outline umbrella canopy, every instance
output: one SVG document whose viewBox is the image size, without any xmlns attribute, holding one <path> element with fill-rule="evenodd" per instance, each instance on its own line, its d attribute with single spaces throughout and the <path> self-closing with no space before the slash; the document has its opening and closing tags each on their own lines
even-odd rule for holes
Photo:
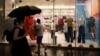
<svg viewBox="0 0 100 56">
<path fill-rule="evenodd" d="M 13 18 L 14 17 L 26 16 L 33 15 L 41 13 L 41 9 L 35 6 L 21 6 L 11 11 L 8 15 L 8 16 Z"/>
</svg>

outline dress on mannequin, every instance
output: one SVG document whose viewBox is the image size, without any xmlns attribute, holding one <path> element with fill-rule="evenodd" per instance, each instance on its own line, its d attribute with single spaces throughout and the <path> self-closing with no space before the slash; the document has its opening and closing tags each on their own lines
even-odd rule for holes
<svg viewBox="0 0 100 56">
<path fill-rule="evenodd" d="M 25 30 L 28 34 L 29 35 L 31 40 L 36 40 L 36 36 L 33 36 L 33 32 L 31 32 L 35 29 L 33 29 L 33 25 L 37 24 L 36 23 L 35 19 L 34 18 L 30 16 L 26 16 L 25 19 L 24 24 L 24 28 Z"/>
</svg>

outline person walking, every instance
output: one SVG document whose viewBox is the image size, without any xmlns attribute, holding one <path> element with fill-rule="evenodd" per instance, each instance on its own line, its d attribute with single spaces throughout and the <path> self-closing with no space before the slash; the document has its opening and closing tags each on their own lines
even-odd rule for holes
<svg viewBox="0 0 100 56">
<path fill-rule="evenodd" d="M 39 56 L 40 54 L 40 45 L 42 45 L 45 49 L 46 51 L 47 47 L 42 43 L 43 35 L 43 25 L 41 24 L 41 20 L 39 19 L 37 19 L 37 25 L 36 23 L 37 33 L 37 38 L 38 50 L 36 53 L 38 53 Z"/>
<path fill-rule="evenodd" d="M 27 40 L 26 37 L 27 34 L 23 28 L 24 21 L 24 17 L 18 17 L 21 19 L 17 19 L 18 24 L 17 27 L 14 28 L 12 32 L 13 34 L 13 42 L 11 52 L 11 56 L 32 56 L 30 48 Z"/>
</svg>

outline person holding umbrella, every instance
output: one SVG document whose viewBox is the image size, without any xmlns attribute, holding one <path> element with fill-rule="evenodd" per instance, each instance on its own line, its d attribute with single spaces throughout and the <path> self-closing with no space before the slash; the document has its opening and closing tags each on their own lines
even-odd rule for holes
<svg viewBox="0 0 100 56">
<path fill-rule="evenodd" d="M 18 23 L 18 26 L 15 27 L 12 32 L 13 32 L 13 42 L 11 52 L 12 52 L 11 55 L 14 56 L 32 56 L 31 53 L 28 43 L 26 37 L 27 33 L 24 31 L 23 26 L 24 20 L 22 19 L 17 19 Z"/>
<path fill-rule="evenodd" d="M 13 43 L 11 51 L 11 53 L 12 51 L 11 56 L 32 56 L 28 43 L 27 39 L 26 38 L 27 33 L 25 31 L 23 27 L 25 18 L 25 16 L 35 15 L 36 14 L 41 13 L 41 9 L 38 8 L 34 6 L 23 6 L 19 7 L 11 11 L 8 15 L 10 17 L 14 18 L 14 16 L 17 20 L 18 24 L 13 30 Z"/>
</svg>

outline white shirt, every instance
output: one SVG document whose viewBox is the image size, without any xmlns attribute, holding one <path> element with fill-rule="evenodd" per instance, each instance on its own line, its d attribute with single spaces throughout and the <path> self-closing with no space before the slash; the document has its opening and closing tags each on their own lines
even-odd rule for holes
<svg viewBox="0 0 100 56">
<path fill-rule="evenodd" d="M 37 36 L 43 36 L 43 25 L 41 24 L 37 24 L 36 26 L 38 30 Z"/>
<path fill-rule="evenodd" d="M 62 31 L 67 32 L 68 32 L 67 28 L 68 30 L 67 23 L 64 23 L 64 27 L 63 25 L 64 30 Z"/>
<path fill-rule="evenodd" d="M 85 25 L 85 18 L 80 18 L 79 21 L 79 26 L 81 26 Z"/>
</svg>

